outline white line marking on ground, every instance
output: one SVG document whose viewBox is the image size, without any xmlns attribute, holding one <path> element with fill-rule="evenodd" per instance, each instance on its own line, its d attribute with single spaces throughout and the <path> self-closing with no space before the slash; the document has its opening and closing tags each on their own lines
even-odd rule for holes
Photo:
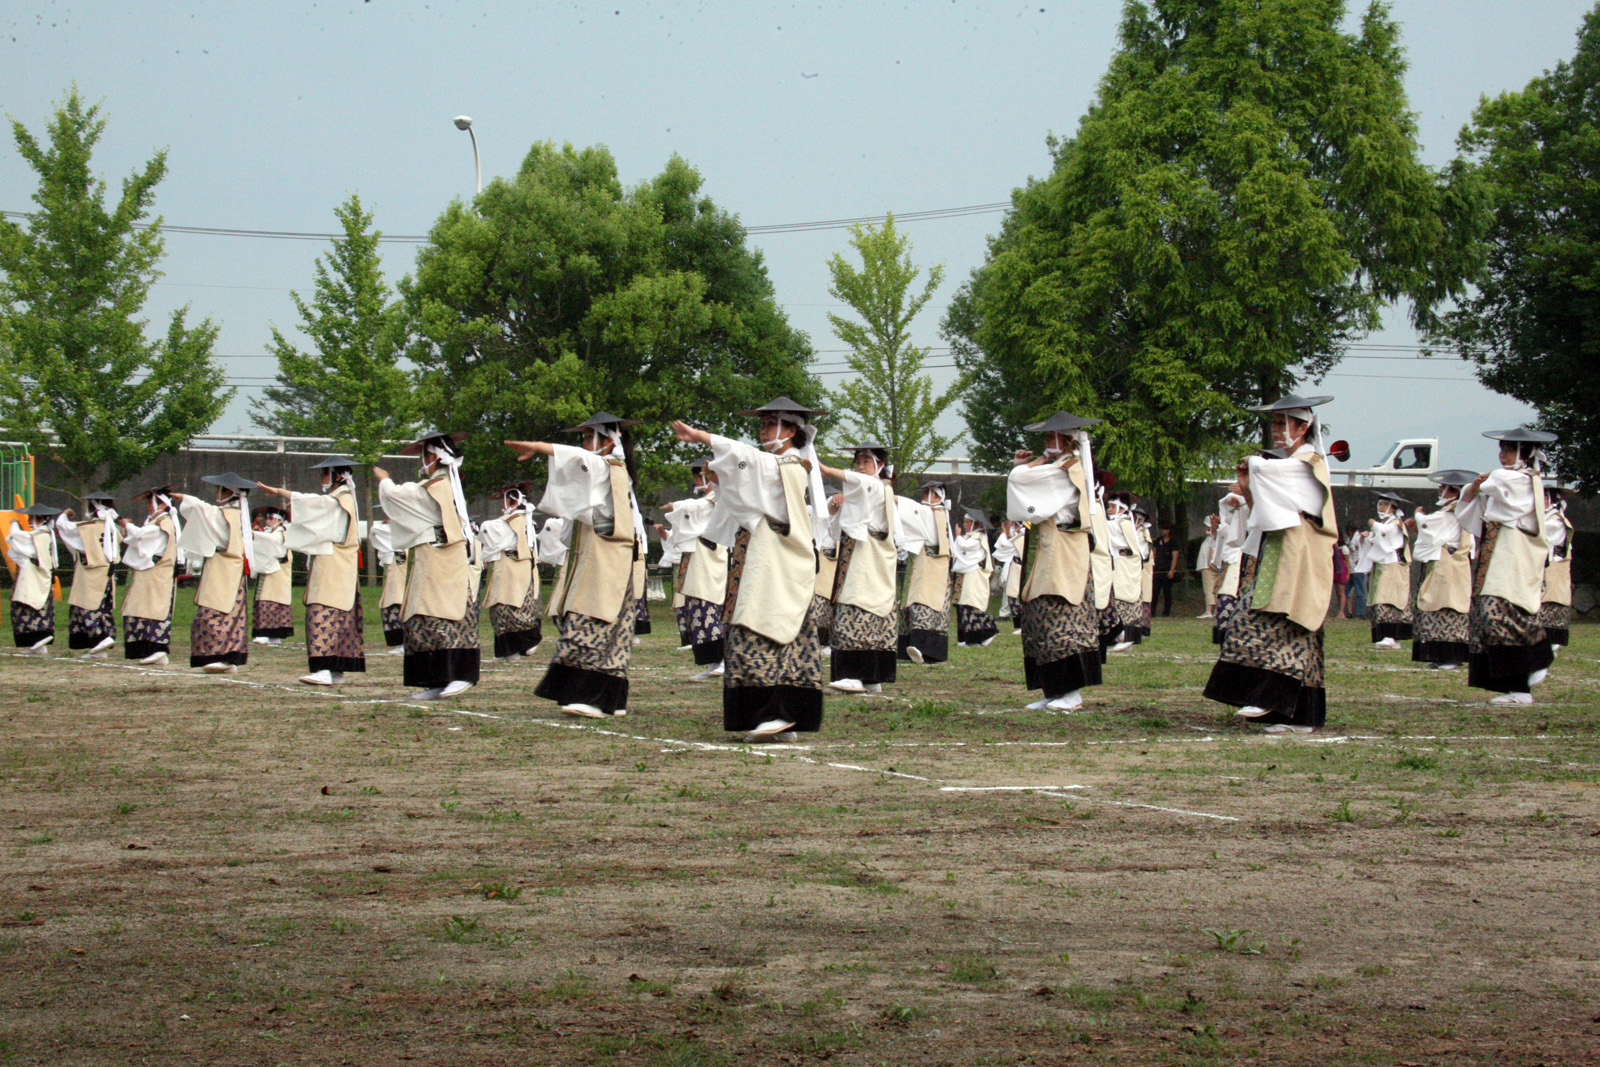
<svg viewBox="0 0 1600 1067">
<path fill-rule="evenodd" d="M 1082 785 L 1075 784 L 1056 786 L 1033 786 L 1021 785 L 999 786 L 942 786 L 940 792 L 997 792 L 1010 791 L 1043 792 L 1066 790 L 1081 790 L 1089 787 Z"/>
</svg>

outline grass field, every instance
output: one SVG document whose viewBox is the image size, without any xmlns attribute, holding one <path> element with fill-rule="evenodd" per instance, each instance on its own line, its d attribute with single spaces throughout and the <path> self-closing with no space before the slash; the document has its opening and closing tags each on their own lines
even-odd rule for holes
<svg viewBox="0 0 1600 1067">
<path fill-rule="evenodd" d="M 635 656 L 629 717 L 591 724 L 567 720 L 530 694 L 547 658 L 485 667 L 483 684 L 447 706 L 408 702 L 397 657 L 372 656 L 367 675 L 335 692 L 300 686 L 304 645 L 258 648 L 235 679 L 189 672 L 182 625 L 169 669 L 4 653 L 1 751 L 0 1062 L 48 1064 L 559 1064 L 657 1067 L 731 1064 L 1575 1064 L 1600 1062 L 1600 633 L 1581 624 L 1531 708 L 1488 708 L 1459 673 L 1413 670 L 1405 653 L 1371 651 L 1363 624 L 1333 623 L 1328 636 L 1329 729 L 1311 737 L 1262 737 L 1198 696 L 1214 657 L 1207 621 L 1157 619 L 1154 640 L 1112 660 L 1081 713 L 1022 711 L 1020 641 L 1008 633 L 941 666 L 906 665 L 886 697 L 830 697 L 823 732 L 790 746 L 746 747 L 722 732 L 718 689 L 685 681 L 694 669 L 662 606 Z"/>
</svg>

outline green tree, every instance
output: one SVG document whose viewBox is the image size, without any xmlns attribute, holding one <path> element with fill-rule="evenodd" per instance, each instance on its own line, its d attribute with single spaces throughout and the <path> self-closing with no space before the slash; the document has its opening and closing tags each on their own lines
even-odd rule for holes
<svg viewBox="0 0 1600 1067">
<path fill-rule="evenodd" d="M 1588 12 L 1579 31 L 1576 56 L 1530 82 L 1525 89 L 1483 101 L 1459 139 L 1493 193 L 1494 211 L 1486 242 L 1487 268 L 1472 293 L 1447 315 L 1434 338 L 1453 342 L 1478 365 L 1480 378 L 1488 387 L 1538 408 L 1538 426 L 1561 435 L 1552 452 L 1558 470 L 1590 492 L 1600 490 L 1600 381 L 1593 372 L 1600 363 L 1600 193 L 1593 178 L 1600 168 L 1600 9 Z"/>
<path fill-rule="evenodd" d="M 1396 26 L 1381 3 L 1370 6 L 1353 32 L 1344 32 L 1341 0 L 1153 0 L 1126 3 L 1117 52 L 1073 138 L 1051 141 L 1053 172 L 1013 193 L 1013 206 L 983 265 L 961 290 L 943 324 L 960 366 L 975 374 L 965 410 L 977 457 L 999 470 L 1021 440 L 1019 425 L 1059 407 L 1103 418 L 1098 454 L 1131 487 L 1166 500 L 1181 499 L 1182 479 L 1231 461 L 1238 441 L 1258 433 L 1259 420 L 1243 418 L 1242 405 L 1273 400 L 1302 378 L 1318 378 L 1337 363 L 1347 343 L 1379 325 L 1382 310 L 1403 297 L 1424 326 L 1441 298 L 1457 292 L 1475 266 L 1474 238 L 1484 223 L 1484 200 L 1466 167 L 1435 173 L 1418 161 L 1414 122 L 1402 90 L 1403 60 Z"/>
<path fill-rule="evenodd" d="M 700 194 L 702 179 L 686 162 L 674 156 L 658 177 L 625 190 L 608 150 L 539 143 L 532 146 L 515 177 L 491 181 L 471 206 L 454 202 L 432 228 L 430 244 L 419 251 L 415 274 L 400 286 L 419 336 L 410 353 L 421 372 L 419 402 L 428 420 L 442 429 L 471 431 L 469 478 L 478 487 L 525 471 L 499 443 L 503 438 L 544 439 L 599 409 L 646 421 L 640 436 L 684 416 L 718 432 L 749 436 L 753 424 L 730 413 L 758 405 L 778 394 L 813 403 L 821 390 L 805 369 L 812 351 L 806 337 L 790 327 L 778 307 L 759 252 L 746 248 L 743 225 Z M 644 495 L 667 479 L 682 480 L 681 469 L 668 469 L 690 452 L 660 436 L 639 450 Z"/>
<path fill-rule="evenodd" d="M 315 264 L 315 294 L 308 304 L 298 293 L 290 294 L 313 350 L 303 353 L 274 326 L 268 351 L 277 356 L 277 385 L 266 388 L 250 408 L 257 423 L 274 434 L 334 438 L 330 451 L 345 453 L 364 463 L 374 463 L 396 439 L 406 439 L 416 427 L 412 389 L 408 375 L 398 365 L 410 339 L 403 307 L 391 300 L 391 291 L 384 279 L 378 250 L 381 234 L 372 228 L 373 216 L 363 208 L 356 194 L 334 210 L 345 234 Z"/>
<path fill-rule="evenodd" d="M 829 258 L 830 295 L 854 310 L 860 322 L 830 313 L 828 317 L 835 335 L 850 348 L 846 359 L 855 376 L 829 392 L 827 402 L 839 423 L 833 442 L 841 447 L 853 440 L 876 439 L 889 446 L 890 462 L 899 475 L 916 475 L 949 449 L 954 440 L 937 434 L 934 423 L 962 391 L 962 380 L 935 396 L 931 379 L 922 369 L 928 350 L 911 344 L 910 326 L 944 278 L 943 265 L 932 266 L 919 292 L 914 290 L 920 271 L 911 261 L 909 238 L 897 231 L 891 214 L 881 227 L 857 225 L 851 228 L 851 246 L 861 259 L 860 269 L 838 253 Z"/>
<path fill-rule="evenodd" d="M 16 120 L 11 125 L 18 152 L 38 176 L 35 211 L 25 227 L 0 219 L 0 333 L 9 356 L 0 367 L 0 421 L 6 432 L 60 463 L 71 484 L 63 488 L 79 495 L 98 484 L 117 484 L 209 427 L 234 394 L 210 356 L 218 328 L 208 319 L 190 327 L 185 308 L 173 313 L 162 337 L 148 340 L 141 315 L 164 248 L 159 218 L 145 222 L 167 165 L 164 150 L 123 182 L 121 196 L 108 208 L 105 183 L 92 174 L 90 156 L 105 127 L 98 105 L 86 107 L 75 86 L 53 116 L 44 145 Z"/>
</svg>

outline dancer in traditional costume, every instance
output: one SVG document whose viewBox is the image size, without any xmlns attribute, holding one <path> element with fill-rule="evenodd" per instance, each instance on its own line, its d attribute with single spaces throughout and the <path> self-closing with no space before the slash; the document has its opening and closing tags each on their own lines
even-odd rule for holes
<svg viewBox="0 0 1600 1067">
<path fill-rule="evenodd" d="M 353 470 L 356 460 L 337 454 L 309 468 L 320 472 L 321 493 L 307 494 L 263 485 L 261 489 L 290 501 L 290 522 L 284 537 L 287 548 L 307 555 L 309 570 L 305 585 L 306 636 L 309 673 L 299 679 L 302 683 L 321 686 L 341 684 L 346 673 L 365 673 L 363 613 L 360 596 L 360 524 Z"/>
<path fill-rule="evenodd" d="M 1142 601 L 1142 586 L 1145 555 L 1148 550 L 1139 531 L 1131 500 L 1121 493 L 1111 495 L 1106 504 L 1111 567 L 1110 571 L 1111 597 L 1103 612 L 1100 626 L 1102 647 L 1109 653 L 1125 652 L 1142 641 L 1144 621 Z"/>
<path fill-rule="evenodd" d="M 147 502 L 148 517 L 143 525 L 136 525 L 123 518 L 118 520 L 123 540 L 122 561 L 131 571 L 123 607 L 124 657 L 149 666 L 169 663 L 175 590 L 175 568 L 178 555 L 178 520 L 168 485 L 147 489 L 139 497 Z"/>
<path fill-rule="evenodd" d="M 1021 631 L 1021 617 L 1019 600 L 1022 578 L 1022 561 L 1025 554 L 1028 527 L 1023 523 L 1006 519 L 1001 522 L 1000 534 L 994 546 L 994 561 L 1001 567 L 1001 605 L 1000 618 L 1009 618 L 1014 632 Z"/>
<path fill-rule="evenodd" d="M 1205 533 L 1197 554 L 1197 563 L 1204 601 L 1204 612 L 1196 617 L 1200 619 L 1214 618 L 1217 589 L 1223 573 L 1222 555 L 1223 539 L 1220 530 L 1220 514 L 1213 512 L 1205 517 Z"/>
<path fill-rule="evenodd" d="M 170 497 L 177 505 L 181 521 L 178 546 L 192 559 L 205 560 L 195 596 L 196 609 L 191 628 L 190 666 L 211 673 L 234 673 L 247 662 L 246 617 L 247 562 L 254 554 L 254 538 L 248 494 L 258 484 L 231 472 L 223 475 L 205 476 L 200 480 L 217 488 L 215 505 L 188 494 L 172 493 Z"/>
<path fill-rule="evenodd" d="M 1545 514 L 1545 530 L 1548 552 L 1539 622 L 1545 629 L 1554 654 L 1570 642 L 1570 620 L 1572 612 L 1571 553 L 1574 529 L 1565 511 L 1570 490 L 1558 488 L 1547 491 L 1547 504 Z"/>
<path fill-rule="evenodd" d="M 35 504 L 19 512 L 34 521 L 28 528 L 13 520 L 8 528 L 7 551 L 16 570 L 10 614 L 15 646 L 46 656 L 55 635 L 54 585 L 53 572 L 59 561 L 51 520 L 62 514 L 59 508 Z"/>
<path fill-rule="evenodd" d="M 835 544 L 824 551 L 819 549 L 817 577 L 814 588 L 813 605 L 815 609 L 822 654 L 826 658 L 831 652 L 834 616 L 834 603 L 832 599 L 832 592 L 836 584 L 838 567 L 838 547 L 837 538 Z M 830 507 L 830 525 L 838 516 Z M 836 496 L 842 496 L 842 493 L 829 495 L 830 502 Z"/>
<path fill-rule="evenodd" d="M 1371 637 L 1375 648 L 1392 650 L 1401 648 L 1400 642 L 1413 639 L 1410 569 L 1412 554 L 1404 512 L 1409 502 L 1395 493 L 1379 493 L 1376 519 L 1369 523 L 1373 567 L 1369 595 L 1371 607 Z"/>
<path fill-rule="evenodd" d="M 1249 507 L 1242 495 L 1231 490 L 1218 503 L 1219 531 L 1221 541 L 1220 556 L 1222 575 L 1218 582 L 1212 634 L 1213 644 L 1222 645 L 1224 612 L 1237 602 L 1243 547 L 1248 537 Z"/>
<path fill-rule="evenodd" d="M 635 563 L 644 558 L 633 481 L 637 461 L 627 429 L 637 423 L 602 411 L 565 432 L 580 435 L 580 447 L 536 441 L 505 441 L 525 461 L 536 455 L 549 456 L 549 478 L 538 511 L 571 522 L 569 555 L 553 587 L 546 612 L 557 621 L 558 644 L 550 665 L 534 693 L 555 702 L 568 716 L 596 718 L 626 714 L 629 688 L 628 672 L 637 623 Z"/>
<path fill-rule="evenodd" d="M 483 523 L 480 534 L 483 564 L 490 567 L 487 603 L 494 634 L 494 655 L 498 661 L 508 661 L 532 655 L 542 641 L 542 610 L 534 544 L 538 535 L 531 500 L 532 482 L 519 482 L 502 486 L 490 495 L 501 502 L 501 515 Z"/>
<path fill-rule="evenodd" d="M 814 419 L 823 413 L 781 397 L 757 409 L 737 413 L 761 419 L 757 448 L 675 421 L 672 427 L 679 440 L 707 445 L 711 450 L 710 468 L 718 477 L 718 499 L 709 536 L 723 544 L 733 539 L 723 620 L 727 628 L 723 698 L 724 730 L 742 733 L 747 742 L 790 740 L 798 733 L 818 731 L 823 717 L 822 666 L 813 605 L 818 552 L 814 533 L 826 522 L 821 463 L 816 457 Z"/>
<path fill-rule="evenodd" d="M 991 643 L 998 632 L 996 621 L 989 611 L 994 564 L 989 542 L 992 525 L 981 511 L 968 508 L 965 513 L 960 532 L 952 544 L 953 598 L 955 605 L 958 646 L 966 647 L 983 647 Z"/>
<path fill-rule="evenodd" d="M 465 432 L 432 432 L 400 449 L 401 454 L 421 456 L 420 482 L 395 483 L 384 468 L 374 467 L 379 499 L 389 519 L 393 547 L 408 554 L 408 580 L 403 614 L 405 630 L 403 684 L 420 687 L 412 699 L 428 700 L 458 696 L 476 684 L 480 679 L 479 596 L 480 568 L 460 478 Z"/>
<path fill-rule="evenodd" d="M 281 644 L 283 639 L 293 635 L 292 577 L 289 550 L 284 540 L 288 517 L 283 509 L 274 505 L 263 505 L 252 509 L 252 548 L 249 571 L 256 578 L 252 609 L 252 642 L 256 644 Z"/>
<path fill-rule="evenodd" d="M 1268 732 L 1309 733 L 1325 723 L 1323 629 L 1333 588 L 1332 546 L 1339 534 L 1318 421 L 1312 409 L 1333 398 L 1286 396 L 1272 404 L 1250 409 L 1270 416 L 1272 444 L 1285 458 L 1251 458 L 1240 464 L 1234 490 L 1250 504 L 1249 537 L 1244 548 L 1238 599 L 1220 620 L 1224 629 L 1222 649 L 1204 692 L 1207 698 L 1237 707 L 1237 716 L 1265 725 Z"/>
<path fill-rule="evenodd" d="M 1151 636 L 1153 620 L 1155 550 L 1155 515 L 1143 500 L 1135 500 L 1133 510 L 1141 557 L 1140 568 L 1140 612 L 1139 635 L 1141 641 Z"/>
<path fill-rule="evenodd" d="M 1500 468 L 1479 476 L 1464 487 L 1456 511 L 1463 528 L 1476 538 L 1477 550 L 1469 625 L 1468 685 L 1497 693 L 1490 704 L 1532 704 L 1532 688 L 1543 681 L 1554 658 L 1547 632 L 1539 620 L 1549 548 L 1545 532 L 1545 496 L 1541 471 L 1545 446 L 1558 438 L 1552 433 L 1521 428 L 1484 434 L 1500 442 Z"/>
<path fill-rule="evenodd" d="M 837 557 L 830 597 L 833 624 L 829 687 L 848 693 L 876 693 L 897 677 L 898 628 L 896 619 L 898 550 L 901 539 L 898 505 L 889 471 L 887 446 L 874 440 L 852 445 L 852 470 L 822 467 L 824 475 L 843 484 L 841 493 L 830 501 L 830 522 L 837 523 Z"/>
<path fill-rule="evenodd" d="M 1462 487 L 1475 479 L 1475 472 L 1449 469 L 1429 476 L 1440 488 L 1435 512 L 1416 514 L 1415 560 L 1422 565 L 1422 577 L 1418 586 L 1413 624 L 1412 661 L 1429 664 L 1432 669 L 1454 669 L 1468 662 L 1473 538 L 1463 529 L 1455 512 Z"/>
<path fill-rule="evenodd" d="M 1042 454 L 1019 450 L 1007 483 L 1007 514 L 1012 520 L 1033 522 L 1019 602 L 1021 606 L 1026 688 L 1043 690 L 1043 697 L 1028 707 L 1067 711 L 1082 705 L 1082 689 L 1102 683 L 1099 632 L 1090 558 L 1093 515 L 1091 488 L 1096 484 L 1088 428 L 1101 422 L 1062 411 L 1023 429 L 1045 435 Z"/>
<path fill-rule="evenodd" d="M 380 621 L 389 655 L 403 654 L 405 633 L 403 609 L 407 579 L 407 557 L 405 551 L 394 549 L 392 527 L 386 520 L 371 522 L 369 529 L 369 546 L 376 554 L 378 564 L 383 568 L 383 584 L 380 596 Z"/>
<path fill-rule="evenodd" d="M 115 644 L 114 593 L 113 568 L 120 559 L 120 540 L 113 495 L 96 491 L 85 496 L 87 514 L 83 521 L 76 522 L 70 509 L 56 519 L 56 531 L 73 555 L 74 569 L 69 604 L 69 649 L 83 651 L 86 658 L 105 658 L 108 650 Z"/>
<path fill-rule="evenodd" d="M 723 677 L 726 631 L 721 611 L 728 577 L 728 548 L 706 537 L 716 502 L 716 474 L 709 469 L 709 457 L 695 461 L 691 468 L 694 478 L 691 498 L 670 503 L 662 507 L 670 525 L 664 541 L 668 551 L 677 554 L 675 598 L 682 596 L 681 611 L 683 635 L 692 650 L 695 664 L 702 669 L 689 680 L 702 681 Z"/>
<path fill-rule="evenodd" d="M 908 553 L 907 579 L 898 648 L 899 657 L 917 663 L 942 663 L 948 659 L 951 595 L 951 569 L 950 546 L 952 538 L 947 483 L 936 481 L 920 485 L 915 499 L 899 498 L 897 511 L 904 537 L 903 549 Z"/>
</svg>

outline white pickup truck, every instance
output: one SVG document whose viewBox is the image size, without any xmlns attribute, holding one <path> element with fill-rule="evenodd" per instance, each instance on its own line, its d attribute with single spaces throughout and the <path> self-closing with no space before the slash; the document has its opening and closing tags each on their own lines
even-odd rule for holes
<svg viewBox="0 0 1600 1067">
<path fill-rule="evenodd" d="M 1436 488 L 1427 476 L 1441 469 L 1438 462 L 1438 440 L 1434 438 L 1401 439 L 1392 446 L 1385 458 L 1375 466 L 1368 468 L 1334 470 L 1329 473 L 1333 484 L 1383 489 L 1429 489 Z"/>
</svg>

